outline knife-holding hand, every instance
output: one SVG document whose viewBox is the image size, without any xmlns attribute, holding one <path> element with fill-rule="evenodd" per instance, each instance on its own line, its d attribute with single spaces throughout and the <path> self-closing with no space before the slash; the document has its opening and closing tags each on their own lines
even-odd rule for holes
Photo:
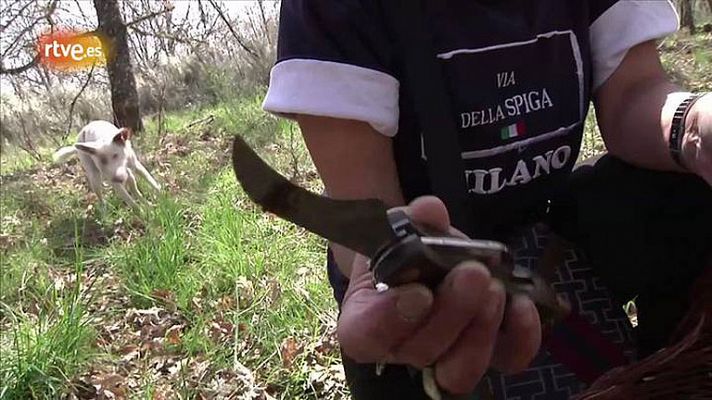
<svg viewBox="0 0 712 400">
<path fill-rule="evenodd" d="M 536 355 L 541 342 L 541 327 L 538 313 L 530 298 L 517 294 L 505 306 L 505 291 L 502 283 L 492 277 L 484 265 L 474 260 L 462 263 L 450 271 L 434 292 L 422 284 L 413 283 L 402 285 L 383 292 L 375 291 L 365 257 L 359 255 L 354 260 L 349 286 L 343 301 L 337 329 L 338 338 L 344 352 L 356 361 L 362 363 L 385 362 L 391 364 L 405 364 L 420 368 L 434 366 L 436 380 L 440 387 L 454 394 L 467 393 L 472 391 L 488 368 L 493 367 L 503 372 L 510 373 L 524 369 Z M 452 231 L 446 208 L 440 200 L 430 195 L 416 199 L 404 209 L 414 222 L 445 231 Z"/>
</svg>

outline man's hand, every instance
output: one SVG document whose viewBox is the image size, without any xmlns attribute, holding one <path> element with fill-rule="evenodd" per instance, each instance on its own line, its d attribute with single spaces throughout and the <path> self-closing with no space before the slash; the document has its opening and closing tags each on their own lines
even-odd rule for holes
<svg viewBox="0 0 712 400">
<path fill-rule="evenodd" d="M 406 364 L 421 368 L 434 364 L 436 379 L 440 387 L 454 394 L 471 392 L 490 366 L 505 372 L 516 372 L 526 367 L 538 351 L 541 340 L 541 330 L 539 316 L 533 303 L 526 296 L 515 296 L 505 308 L 505 293 L 502 284 L 491 277 L 484 265 L 474 261 L 462 263 L 452 270 L 434 292 L 419 284 L 407 284 L 379 293 L 374 288 L 365 257 L 357 256 L 354 262 L 349 287 L 345 295 L 337 330 L 338 337 L 343 350 L 348 356 L 361 363 L 387 362 L 393 364 Z M 415 222 L 428 225 L 446 232 L 451 229 L 447 211 L 441 201 L 434 197 L 421 197 L 404 209 Z"/>
<path fill-rule="evenodd" d="M 686 132 L 683 138 L 682 149 L 682 160 L 685 166 L 692 172 L 697 174 L 707 181 L 707 183 L 712 186 L 712 94 L 708 93 L 697 100 L 688 114 L 686 122 Z"/>
</svg>

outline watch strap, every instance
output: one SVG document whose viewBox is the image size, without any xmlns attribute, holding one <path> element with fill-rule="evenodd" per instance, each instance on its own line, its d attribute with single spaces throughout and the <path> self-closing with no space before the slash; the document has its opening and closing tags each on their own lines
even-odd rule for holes
<svg viewBox="0 0 712 400">
<path fill-rule="evenodd" d="M 682 142 L 686 129 L 686 118 L 693 105 L 703 94 L 691 94 L 680 103 L 676 109 L 673 116 L 670 129 L 669 142 L 669 148 L 671 156 L 678 165 L 684 169 L 688 169 L 681 160 Z"/>
</svg>

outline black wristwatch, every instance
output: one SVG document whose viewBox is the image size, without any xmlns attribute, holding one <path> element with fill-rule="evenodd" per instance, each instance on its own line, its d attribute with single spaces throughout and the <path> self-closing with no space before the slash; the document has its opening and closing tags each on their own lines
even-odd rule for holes
<svg viewBox="0 0 712 400">
<path fill-rule="evenodd" d="M 685 123 L 687 115 L 692 106 L 704 94 L 692 94 L 680 103 L 675 112 L 672 119 L 669 138 L 669 147 L 671 155 L 674 161 L 685 170 L 687 170 L 687 168 L 681 160 L 681 150 L 682 142 L 685 132 Z"/>
</svg>

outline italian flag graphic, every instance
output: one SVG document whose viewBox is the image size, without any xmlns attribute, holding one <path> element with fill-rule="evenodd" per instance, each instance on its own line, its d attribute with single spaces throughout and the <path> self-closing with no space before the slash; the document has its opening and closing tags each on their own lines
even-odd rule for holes
<svg viewBox="0 0 712 400">
<path fill-rule="evenodd" d="M 526 130 L 523 121 L 520 121 L 515 124 L 510 125 L 502 128 L 500 132 L 502 141 L 504 140 L 516 137 L 522 136 L 526 134 Z"/>
</svg>

